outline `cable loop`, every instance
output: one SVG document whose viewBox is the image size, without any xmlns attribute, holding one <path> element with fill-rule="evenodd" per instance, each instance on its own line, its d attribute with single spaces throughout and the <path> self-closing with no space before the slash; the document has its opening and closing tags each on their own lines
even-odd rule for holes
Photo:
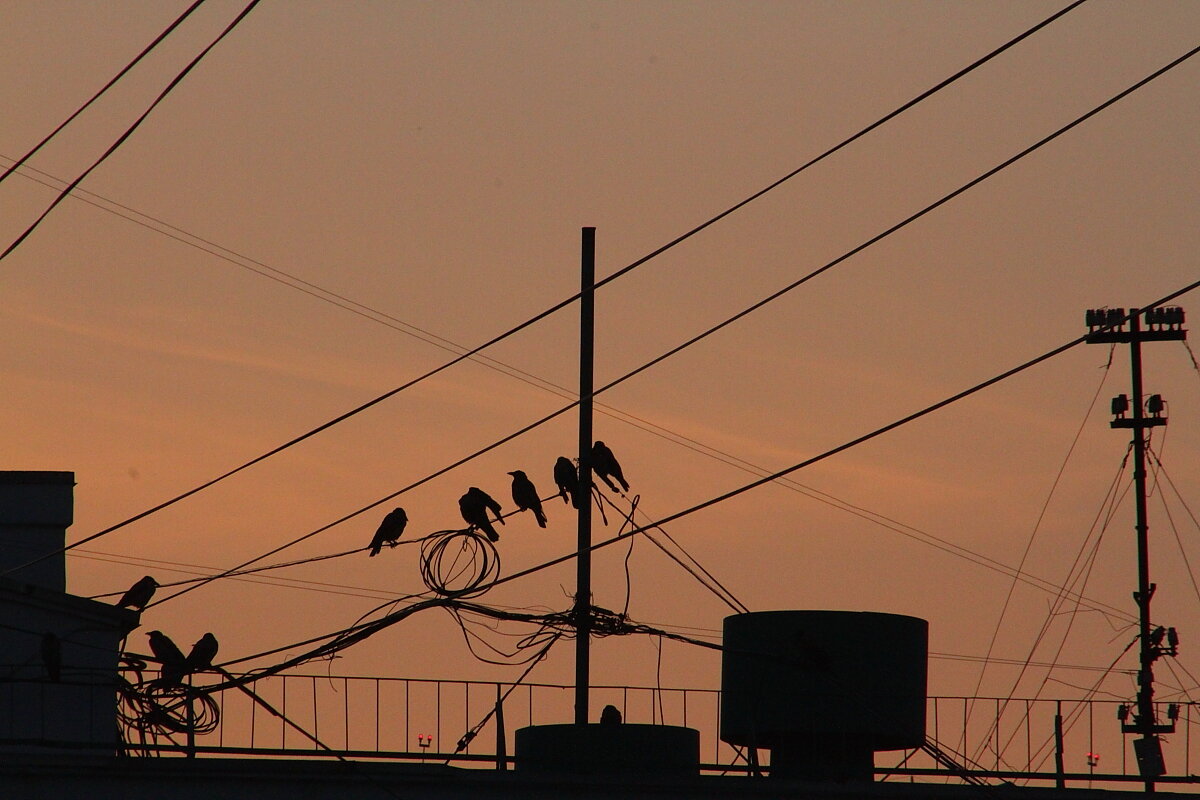
<svg viewBox="0 0 1200 800">
<path fill-rule="evenodd" d="M 475 597 L 487 592 L 500 575 L 500 558 L 494 544 L 474 529 L 445 531 L 428 537 L 421 544 L 421 576 L 426 587 L 439 596 L 449 598 Z"/>
</svg>

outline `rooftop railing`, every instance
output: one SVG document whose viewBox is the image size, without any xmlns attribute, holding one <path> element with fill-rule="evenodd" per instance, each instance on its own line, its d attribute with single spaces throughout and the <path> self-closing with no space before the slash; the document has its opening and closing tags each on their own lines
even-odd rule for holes
<svg viewBox="0 0 1200 800">
<path fill-rule="evenodd" d="M 569 685 L 313 675 L 285 675 L 256 680 L 246 692 L 228 690 L 212 694 L 219 717 L 211 731 L 200 735 L 167 737 L 132 748 L 139 753 L 402 760 L 504 769 L 512 763 L 514 731 L 524 726 L 573 720 L 574 689 Z M 1130 742 L 1120 731 L 1119 701 L 929 697 L 927 711 L 927 738 L 934 748 L 877 753 L 876 772 L 880 780 L 918 781 L 963 776 L 954 764 L 976 778 L 1040 784 L 1113 786 L 1141 780 Z M 592 687 L 593 719 L 604 705 L 615 705 L 626 722 L 687 726 L 699 730 L 701 770 L 706 773 L 751 774 L 746 752 L 719 739 L 721 692 L 711 689 L 600 685 Z M 1199 720 L 1191 704 L 1180 705 L 1176 734 L 1162 738 L 1167 771 L 1162 783 L 1197 783 L 1192 730 Z M 769 768 L 769 754 L 762 752 L 763 766 Z"/>
</svg>

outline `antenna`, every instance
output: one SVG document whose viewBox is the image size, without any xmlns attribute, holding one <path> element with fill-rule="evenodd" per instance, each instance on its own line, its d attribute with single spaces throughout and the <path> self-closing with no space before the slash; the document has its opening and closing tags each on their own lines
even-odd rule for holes
<svg viewBox="0 0 1200 800">
<path fill-rule="evenodd" d="M 1131 385 L 1132 398 L 1123 394 L 1113 399 L 1111 427 L 1132 429 L 1133 433 L 1137 549 L 1138 555 L 1138 589 L 1133 595 L 1139 612 L 1140 663 L 1137 698 L 1130 721 L 1128 707 L 1122 705 L 1119 716 L 1123 733 L 1141 735 L 1133 743 L 1136 759 L 1148 793 L 1154 792 L 1154 779 L 1165 773 L 1159 735 L 1175 732 L 1175 716 L 1168 714 L 1167 724 L 1158 723 L 1154 706 L 1153 663 L 1163 655 L 1177 655 L 1178 638 L 1175 629 L 1151 628 L 1150 605 L 1156 586 L 1149 579 L 1149 554 L 1146 498 L 1145 429 L 1167 424 L 1162 395 L 1143 396 L 1141 346 L 1142 341 L 1186 340 L 1183 309 L 1178 307 L 1155 307 L 1144 309 L 1134 307 L 1127 315 L 1125 309 L 1091 309 L 1086 312 L 1087 343 L 1128 343 L 1130 347 Z M 1146 327 L 1140 327 L 1143 313 Z"/>
</svg>

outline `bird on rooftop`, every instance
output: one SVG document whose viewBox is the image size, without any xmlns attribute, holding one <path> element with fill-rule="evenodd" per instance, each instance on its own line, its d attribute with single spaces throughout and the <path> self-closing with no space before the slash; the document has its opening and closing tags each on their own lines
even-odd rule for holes
<svg viewBox="0 0 1200 800">
<path fill-rule="evenodd" d="M 613 705 L 609 704 L 604 707 L 600 716 L 600 724 L 604 726 L 615 726 L 622 724 L 622 716 L 620 711 Z"/>
<path fill-rule="evenodd" d="M 46 632 L 43 636 L 41 644 L 41 657 L 50 680 L 56 683 L 61 681 L 62 656 L 61 641 L 53 632 Z"/>
<path fill-rule="evenodd" d="M 591 469 L 598 476 L 614 491 L 618 491 L 616 486 L 610 478 L 616 478 L 625 492 L 629 489 L 629 485 L 624 476 L 620 465 L 611 450 L 602 441 L 596 440 L 591 451 Z"/>
<path fill-rule="evenodd" d="M 140 611 L 144 609 L 154 594 L 159 585 L 152 576 L 147 575 L 136 582 L 124 593 L 117 605 L 121 608 L 133 608 Z"/>
<path fill-rule="evenodd" d="M 499 537 L 487 516 L 487 510 L 491 510 L 501 524 L 505 524 L 501 512 L 501 505 L 484 491 L 476 487 L 471 487 L 459 500 L 460 512 L 464 520 L 472 527 L 481 528 L 492 542 L 498 541 Z"/>
<path fill-rule="evenodd" d="M 212 669 L 212 662 L 218 650 L 218 641 L 212 633 L 208 632 L 203 635 L 193 646 L 186 658 L 184 664 L 184 671 L 188 673 Z"/>
<path fill-rule="evenodd" d="M 511 488 L 512 497 L 519 510 L 532 510 L 539 526 L 545 529 L 547 520 L 543 511 L 538 491 L 532 482 L 523 471 L 518 470 L 507 473 L 513 478 Z"/>
<path fill-rule="evenodd" d="M 380 524 L 371 541 L 369 556 L 374 557 L 380 552 L 383 544 L 388 543 L 394 547 L 397 541 L 401 536 L 408 521 L 404 508 L 397 507 L 386 515 Z"/>
<path fill-rule="evenodd" d="M 559 489 L 559 494 L 562 498 L 564 503 L 570 502 L 572 506 L 578 508 L 578 474 L 574 463 L 566 457 L 560 456 L 555 463 L 553 471 L 554 479 Z"/>
<path fill-rule="evenodd" d="M 172 640 L 160 631 L 155 630 L 148 632 L 150 649 L 160 663 L 160 681 L 169 684 L 176 684 L 180 682 L 185 672 L 186 657 Z"/>
</svg>

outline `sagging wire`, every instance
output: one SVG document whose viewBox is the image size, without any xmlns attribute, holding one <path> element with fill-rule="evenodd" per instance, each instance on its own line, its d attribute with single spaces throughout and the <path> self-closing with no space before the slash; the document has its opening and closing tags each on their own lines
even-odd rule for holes
<svg viewBox="0 0 1200 800">
<path fill-rule="evenodd" d="M 1133 637 L 1125 647 L 1117 655 L 1084 696 L 1075 702 L 1074 706 L 1065 714 L 1063 731 L 1065 736 L 1083 716 L 1083 711 L 1093 695 L 1097 694 L 1101 685 L 1115 670 L 1117 664 L 1132 648 L 1140 639 L 1140 634 Z M 1031 764 L 1035 757 L 1042 756 L 1033 771 L 1041 771 L 1047 759 L 1053 755 L 1055 734 L 1050 734 L 1030 757 Z"/>
<path fill-rule="evenodd" d="M 531 660 L 527 667 L 511 686 L 499 697 L 496 703 L 481 720 L 465 732 L 456 744 L 454 755 L 465 750 L 486 724 L 492 718 L 514 690 L 530 675 L 532 671 L 548 654 L 553 645 L 557 643 L 561 637 L 556 635 L 547 641 L 540 651 Z M 446 764 L 451 763 L 448 758 Z"/>
<path fill-rule="evenodd" d="M 748 613 L 750 609 L 742 603 L 709 571 L 705 568 L 660 525 L 651 523 L 638 529 L 647 539 L 729 607 L 737 613 Z M 628 512 L 620 508 L 606 495 L 593 486 L 598 506 L 607 503 L 624 519 L 617 535 L 619 537 L 625 534 L 627 526 L 635 526 L 634 517 L 639 511 L 641 496 L 636 494 L 633 498 L 621 494 L 631 504 Z M 657 531 L 663 535 L 688 558 L 694 567 L 688 565 L 654 538 L 650 533 L 651 529 Z M 626 592 L 625 612 L 628 612 L 630 589 L 629 560 L 633 547 L 633 537 L 630 536 L 630 548 L 625 558 Z M 650 520 L 649 516 L 641 512 L 644 518 Z"/>
<path fill-rule="evenodd" d="M 973 695 L 978 698 L 986 675 L 988 664 L 987 659 L 993 654 L 1002 627 L 1015 593 L 1019 576 L 1023 573 L 1027 561 L 1052 501 L 1093 412 L 1110 373 L 1116 348 L 1116 343 L 1111 343 L 1106 362 L 1103 366 L 1100 380 L 1056 474 L 1031 531 L 1007 592 L 991 636 L 983 664 L 980 669 Z M 974 709 L 974 699 L 968 704 L 967 713 L 968 722 Z"/>
<path fill-rule="evenodd" d="M 1132 443 L 1127 448 L 1102 501 L 1100 507 L 1074 560 L 1070 566 L 1063 588 L 1053 601 L 1050 612 L 1035 637 L 1025 662 L 1014 680 L 1001 709 L 1001 714 L 1015 694 L 1038 648 L 1048 634 L 1054 618 L 1061 607 L 1068 601 L 1070 589 L 1089 576 L 1101 541 L 1120 505 L 1130 489 L 1129 483 L 1119 494 L 1118 489 L 1132 452 Z M 998 724 L 999 715 L 991 723 L 984 741 L 990 741 L 991 733 Z M 1072 624 L 1082 601 L 1076 598 L 1074 612 L 1071 617 Z M 1088 544 L 1094 534 L 1096 538 L 1088 555 Z M 1073 593 L 1081 599 L 1083 588 Z M 976 758 L 980 757 L 982 748 L 974 754 Z M 1060 644 L 1059 653 L 1065 642 L 1065 636 Z M 965 730 L 962 744 L 965 750 Z"/>
<path fill-rule="evenodd" d="M 1200 601 L 1200 590 L 1195 573 L 1183 543 L 1180 533 L 1168 506 L 1164 495 L 1160 495 L 1163 510 L 1167 517 L 1196 596 Z M 1148 447 L 1147 452 L 1151 454 L 1154 479 L 1156 486 L 1160 475 L 1164 478 L 1194 524 L 1200 529 L 1200 523 L 1184 499 L 1168 473 L 1159 456 L 1153 449 Z"/>
</svg>

